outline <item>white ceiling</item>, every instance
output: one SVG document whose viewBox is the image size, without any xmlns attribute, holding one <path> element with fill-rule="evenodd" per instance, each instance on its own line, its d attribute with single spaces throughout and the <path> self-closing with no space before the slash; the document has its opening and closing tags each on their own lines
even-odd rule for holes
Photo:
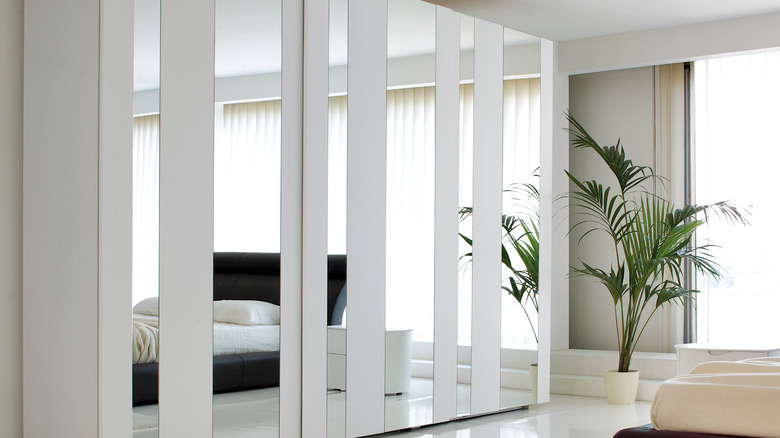
<svg viewBox="0 0 780 438">
<path fill-rule="evenodd" d="M 776 12 L 780 12 L 780 0 L 425 0 L 430 2 L 446 6 L 460 12 L 498 23 L 536 36 L 556 41 L 563 41 L 635 31 L 721 20 Z"/>
</svg>

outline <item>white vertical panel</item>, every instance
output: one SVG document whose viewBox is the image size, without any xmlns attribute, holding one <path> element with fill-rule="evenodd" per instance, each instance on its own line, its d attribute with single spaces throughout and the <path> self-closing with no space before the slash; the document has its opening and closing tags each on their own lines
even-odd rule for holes
<svg viewBox="0 0 780 438">
<path fill-rule="evenodd" d="M 161 3 L 160 135 L 160 296 L 159 385 L 159 432 L 161 438 L 186 437 L 211 437 L 212 426 L 213 240 L 213 145 L 214 113 L 214 0 L 166 0 Z"/>
<path fill-rule="evenodd" d="M 501 241 L 503 124 L 503 27 L 475 18 L 474 89 L 474 180 L 473 184 L 474 210 L 473 216 L 472 319 L 471 415 L 476 415 L 499 410 L 500 377 L 501 301 Z"/>
<path fill-rule="evenodd" d="M 458 252 L 459 129 L 459 76 L 460 42 L 460 15 L 444 7 L 437 6 L 436 47 L 436 114 L 435 197 L 434 320 L 433 423 L 443 422 L 456 417 L 457 387 L 457 370 Z"/>
<path fill-rule="evenodd" d="M 538 326 L 539 339 L 538 348 L 538 390 L 537 403 L 549 402 L 550 384 L 550 349 L 568 349 L 568 275 L 569 258 L 568 235 L 568 219 L 565 214 L 555 214 L 562 207 L 553 201 L 568 190 L 568 181 L 564 171 L 568 166 L 569 149 L 568 134 L 562 129 L 568 126 L 564 114 L 568 105 L 568 75 L 559 73 L 557 65 L 558 44 L 542 38 L 541 43 L 541 88 L 540 219 L 539 313 Z M 554 318 L 555 326 L 551 323 Z"/>
<path fill-rule="evenodd" d="M 98 433 L 98 191 L 99 2 L 87 0 L 66 0 L 61 2 L 26 1 L 24 6 L 23 207 L 23 432 L 25 437 L 96 437 Z"/>
<path fill-rule="evenodd" d="M 130 437 L 132 433 L 132 362 L 131 351 L 126 345 L 128 330 L 131 325 L 132 289 L 132 166 L 133 110 L 133 2 L 126 0 L 103 0 L 101 11 L 100 63 L 99 212 L 99 326 L 98 331 L 99 355 L 99 437 Z"/>
<path fill-rule="evenodd" d="M 384 345 L 386 289 L 386 149 L 387 127 L 386 110 L 387 0 L 352 0 L 348 7 L 348 106 L 347 225 L 348 285 L 346 435 L 352 437 L 384 432 L 384 376 L 385 350 Z"/>
<path fill-rule="evenodd" d="M 301 319 L 302 297 L 302 205 L 303 91 L 303 0 L 282 0 L 282 93 L 281 150 L 281 280 L 280 377 L 280 408 L 279 437 L 301 437 L 301 353 L 302 323 Z"/>
<path fill-rule="evenodd" d="M 303 328 L 302 413 L 302 435 L 308 438 L 324 438 L 327 433 L 327 367 L 322 365 L 327 361 L 327 255 L 328 213 L 328 110 L 329 0 L 310 0 L 305 3 L 304 18 L 304 67 L 303 194 L 303 208 L 306 213 L 303 219 Z"/>
</svg>

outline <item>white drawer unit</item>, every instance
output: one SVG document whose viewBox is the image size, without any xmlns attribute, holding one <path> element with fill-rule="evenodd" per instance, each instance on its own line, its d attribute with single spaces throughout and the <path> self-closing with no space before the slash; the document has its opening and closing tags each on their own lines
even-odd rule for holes
<svg viewBox="0 0 780 438">
<path fill-rule="evenodd" d="M 688 344 L 681 344 L 675 345 L 677 353 L 677 375 L 686 375 L 698 365 L 705 362 L 716 361 L 736 361 L 753 358 L 762 357 L 776 357 L 780 356 L 780 346 L 768 346 L 744 347 L 718 344 L 702 343 L 692 343 Z"/>
<path fill-rule="evenodd" d="M 411 372 L 411 345 L 412 329 L 387 329 L 385 343 L 385 393 L 394 395 L 404 393 L 409 391 Z M 346 390 L 346 326 L 328 326 L 328 347 L 327 372 L 328 378 L 327 385 L 329 389 Z"/>
</svg>

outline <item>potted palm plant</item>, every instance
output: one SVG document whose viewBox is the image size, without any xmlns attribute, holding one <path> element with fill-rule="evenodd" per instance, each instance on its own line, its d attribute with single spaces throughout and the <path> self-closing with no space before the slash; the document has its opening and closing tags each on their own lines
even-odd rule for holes
<svg viewBox="0 0 780 438">
<path fill-rule="evenodd" d="M 538 313 L 539 267 L 539 233 L 538 229 L 539 215 L 539 192 L 535 184 L 528 183 L 510 185 L 505 191 L 521 208 L 515 213 L 502 215 L 503 238 L 501 248 L 501 261 L 507 276 L 501 288 L 515 298 L 522 308 L 537 343 L 538 335 L 534 326 L 535 318 Z M 529 364 L 530 384 L 533 396 L 536 394 L 537 363 Z M 474 214 L 472 207 L 462 207 L 459 212 L 462 221 Z M 461 238 L 471 247 L 472 239 L 460 233 Z M 461 257 L 470 261 L 472 253 L 468 252 Z M 538 179 L 536 172 L 532 177 Z"/>
<path fill-rule="evenodd" d="M 733 222 L 746 223 L 745 216 L 739 208 L 727 202 L 721 202 L 709 205 L 687 205 L 677 208 L 668 201 L 648 191 L 645 187 L 647 183 L 661 180 L 650 167 L 635 165 L 627 156 L 619 140 L 615 146 L 600 146 L 571 114 L 567 114 L 573 147 L 595 152 L 611 172 L 610 183 L 594 180 L 583 181 L 567 171 L 568 177 L 573 187 L 567 196 L 578 210 L 572 213 L 573 222 L 570 231 L 578 229 L 582 232 L 578 245 L 592 233 L 603 233 L 610 239 L 613 250 L 608 267 L 598 267 L 592 262 L 580 261 L 580 266 L 572 267 L 572 275 L 590 277 L 603 286 L 613 299 L 619 358 L 617 370 L 605 372 L 605 382 L 609 403 L 630 404 L 635 400 L 639 376 L 630 366 L 633 353 L 649 321 L 658 309 L 682 301 L 697 291 L 685 286 L 683 269 L 687 262 L 696 272 L 716 278 L 721 277 L 721 268 L 713 259 L 709 251 L 712 245 L 699 245 L 693 238 L 695 230 L 707 221 L 710 211 Z M 628 380 L 628 389 L 620 393 L 618 380 Z"/>
</svg>

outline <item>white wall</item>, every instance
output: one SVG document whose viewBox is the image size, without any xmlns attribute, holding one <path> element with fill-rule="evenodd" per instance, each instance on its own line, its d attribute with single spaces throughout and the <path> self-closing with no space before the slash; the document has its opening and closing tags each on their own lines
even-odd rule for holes
<svg viewBox="0 0 780 438">
<path fill-rule="evenodd" d="M 22 265 L 22 61 L 23 49 L 23 0 L 8 0 L 0 3 L 0 243 L 0 315 L 0 343 L 4 350 L 0 357 L 0 410 L 0 436 L 9 438 L 22 437 Z"/>
<path fill-rule="evenodd" d="M 562 71 L 578 73 L 663 64 L 695 60 L 722 54 L 762 50 L 780 46 L 780 12 L 736 19 L 674 27 L 641 31 L 577 40 L 561 42 L 559 63 Z"/>
<path fill-rule="evenodd" d="M 639 68 L 570 76 L 570 108 L 573 115 L 601 145 L 614 145 L 619 137 L 628 155 L 637 164 L 654 166 L 654 75 L 652 67 Z M 569 281 L 570 294 L 569 323 L 570 348 L 582 349 L 615 350 L 617 345 L 612 299 L 603 286 L 586 277 L 571 277 Z M 579 231 L 572 234 L 570 241 L 570 264 L 578 267 L 580 259 L 607 270 L 614 250 L 602 235 L 590 234 L 578 247 L 577 243 L 583 232 Z M 601 179 L 610 174 L 597 156 L 589 150 L 570 149 L 570 172 L 581 179 Z M 649 325 L 638 346 L 637 351 L 663 352 L 663 319 L 659 313 Z M 574 224 L 581 219 L 571 214 L 569 223 Z"/>
</svg>

